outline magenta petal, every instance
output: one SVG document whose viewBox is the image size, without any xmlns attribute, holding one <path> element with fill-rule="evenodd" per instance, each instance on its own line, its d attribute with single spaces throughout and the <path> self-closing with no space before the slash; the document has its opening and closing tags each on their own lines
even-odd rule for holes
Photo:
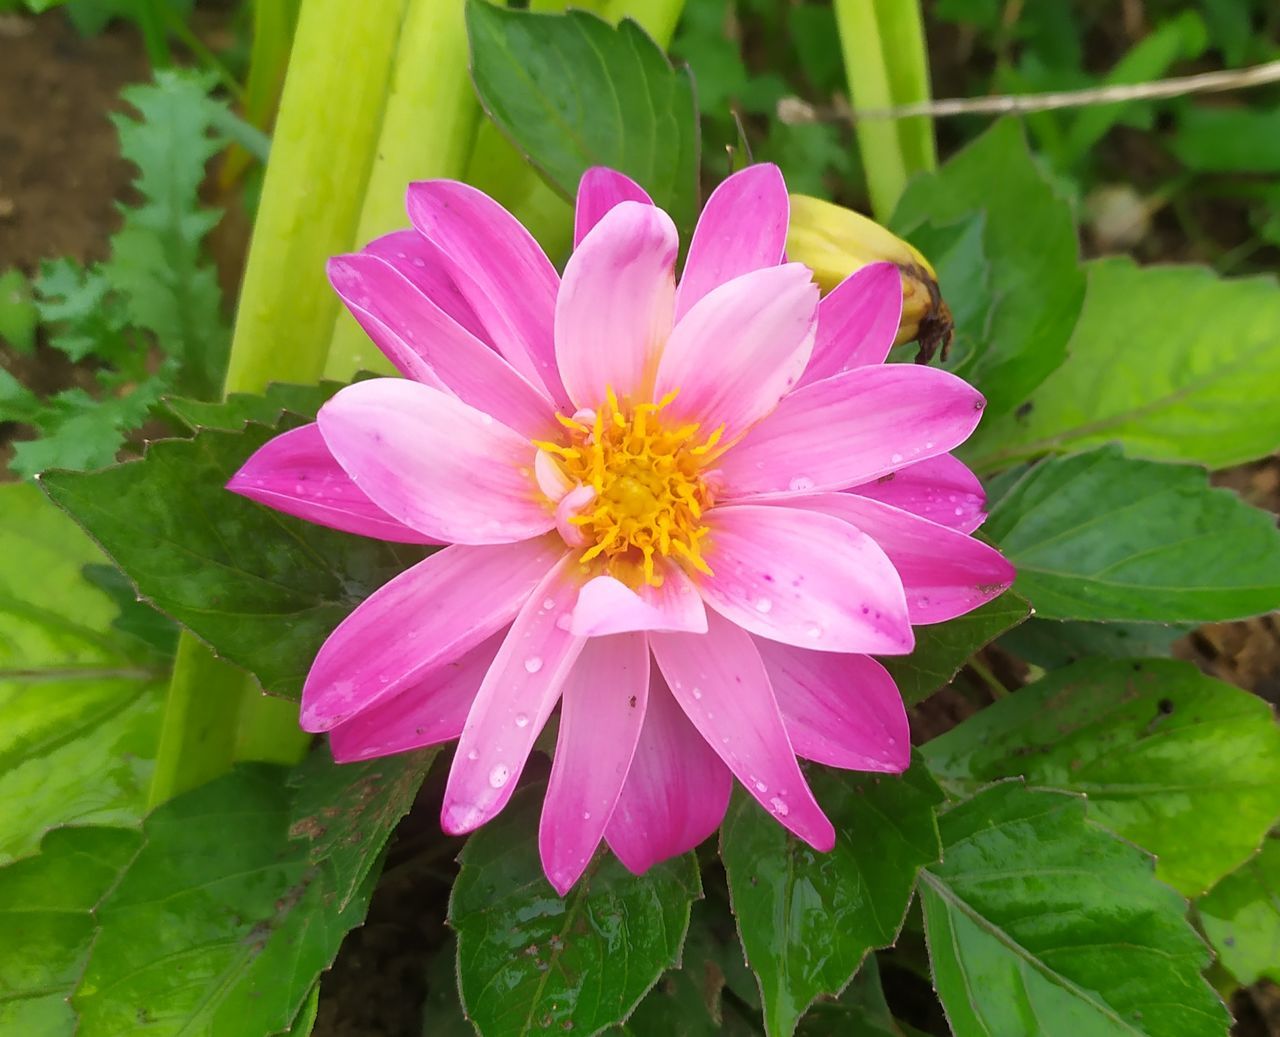
<svg viewBox="0 0 1280 1037">
<path fill-rule="evenodd" d="M 442 549 L 388 582 L 363 601 L 330 635 L 318 653 L 307 676 L 302 695 L 301 726 L 311 732 L 327 731 L 359 712 L 420 681 L 434 669 L 456 660 L 512 620 L 522 602 L 564 552 L 558 538 L 549 537 L 510 545 L 479 547 L 455 545 Z"/>
<path fill-rule="evenodd" d="M 873 481 L 851 487 L 848 492 L 880 501 L 938 523 L 968 533 L 978 528 L 986 518 L 985 506 L 986 496 L 981 482 L 971 470 L 951 454 L 944 454 L 907 466 Z"/>
<path fill-rule="evenodd" d="M 675 263 L 678 245 L 676 228 L 666 213 L 652 205 L 627 201 L 614 206 L 596 225 L 568 259 L 556 304 L 555 325 L 556 356 L 564 387 L 575 407 L 596 408 L 604 402 L 609 387 L 621 398 L 647 399 L 658 356 L 671 331 Z"/>
<path fill-rule="evenodd" d="M 761 658 L 750 636 L 734 623 L 713 614 L 707 634 L 650 634 L 651 648 L 672 693 L 685 714 L 747 790 L 770 813 L 788 829 L 820 851 L 831 850 L 835 840 L 834 829 L 815 800 L 799 768 Z"/>
<path fill-rule="evenodd" d="M 678 706 L 656 666 L 651 668 L 649 693 L 644 722 L 625 782 L 604 835 L 612 851 L 630 871 L 640 875 L 654 865 L 692 850 L 718 828 L 726 811 L 732 789 L 731 773 Z"/>
<path fill-rule="evenodd" d="M 903 303 L 901 276 L 897 267 L 890 263 L 874 263 L 855 271 L 820 301 L 818 312 L 818 325 L 812 357 L 800 384 L 821 380 L 860 366 L 882 364 L 888 355 L 898 331 Z"/>
<path fill-rule="evenodd" d="M 604 215 L 620 202 L 631 201 L 652 204 L 650 197 L 637 183 L 623 174 L 609 168 L 597 166 L 586 170 L 580 180 L 576 197 L 574 243 L 575 249 Z"/>
<path fill-rule="evenodd" d="M 567 554 L 544 578 L 520 610 L 481 685 L 461 735 L 444 794 L 441 818 L 442 829 L 453 835 L 472 831 L 496 815 L 510 798 L 537 737 L 558 700 L 564 682 L 587 641 L 565 630 L 558 620 L 577 591 L 576 560 Z"/>
<path fill-rule="evenodd" d="M 730 442 L 774 409 L 780 400 L 796 383 L 808 361 L 813 341 L 818 293 L 807 267 L 793 263 L 749 272 L 708 292 L 677 322 L 659 362 L 655 398 L 677 394 L 664 415 L 673 420 L 701 423 L 706 434 L 723 424 L 723 442 Z"/>
<path fill-rule="evenodd" d="M 676 298 L 676 319 L 680 319 L 693 305 L 710 291 L 743 274 L 783 263 L 789 219 L 789 199 L 781 171 L 774 164 L 758 164 L 744 168 L 725 179 L 710 195 L 695 228 Z"/>
<path fill-rule="evenodd" d="M 319 412 L 318 423 L 327 446 L 342 467 L 377 505 L 398 521 L 445 542 L 478 544 L 510 542 L 536 536 L 554 527 L 554 516 L 538 501 L 533 474 L 535 448 L 525 436 L 444 391 L 404 379 L 374 379 L 353 384 L 339 391 Z"/>
<path fill-rule="evenodd" d="M 360 252 L 386 260 L 437 306 L 472 335 L 489 345 L 482 323 L 449 275 L 450 265 L 437 246 L 413 229 L 406 229 L 386 234 L 368 243 Z"/>
<path fill-rule="evenodd" d="M 563 896 L 582 874 L 600 842 L 626 779 L 644 719 L 649 685 L 650 654 L 644 634 L 632 633 L 589 640 L 564 683 L 558 738 L 539 828 L 539 848 L 544 871 L 554 888 Z"/>
<path fill-rule="evenodd" d="M 407 193 L 407 209 L 414 227 L 440 249 L 448 263 L 450 276 L 485 327 L 487 338 L 514 368 L 536 385 L 545 386 L 557 405 L 563 405 L 563 393 L 556 370 L 552 330 L 559 276 L 539 245 L 515 217 L 483 192 L 457 181 L 436 180 L 411 183 Z"/>
<path fill-rule="evenodd" d="M 329 732 L 331 753 L 337 763 L 347 763 L 411 750 L 454 740 L 459 736 L 482 681 L 505 635 L 505 631 L 500 631 L 457 659 L 434 670 L 423 679 L 340 724 Z"/>
<path fill-rule="evenodd" d="M 830 493 L 788 501 L 790 505 L 827 514 L 846 522 L 872 537 L 889 558 L 902 580 L 911 624 L 917 625 L 938 623 L 961 616 L 999 595 L 1012 584 L 1016 574 L 1012 565 L 992 547 L 960 531 L 930 521 L 878 501 L 848 493 Z"/>
<path fill-rule="evenodd" d="M 907 654 L 914 645 L 902 583 L 888 557 L 871 537 L 839 519 L 794 507 L 747 505 L 714 508 L 707 516 L 710 546 L 703 554 L 715 574 L 698 579 L 703 598 L 711 608 L 747 630 L 762 637 L 817 651 L 891 654 Z"/>
<path fill-rule="evenodd" d="M 510 366 L 500 355 L 469 333 L 384 260 L 373 256 L 358 254 L 332 258 L 328 265 L 329 278 L 358 323 L 405 376 L 446 389 L 477 410 L 500 416 L 505 424 L 531 438 L 545 438 L 557 429 L 551 401 Z"/>
<path fill-rule="evenodd" d="M 897 687 L 884 667 L 866 655 L 812 652 L 758 638 L 755 643 L 768 672 L 787 732 L 797 755 L 813 761 L 850 770 L 901 773 L 910 763 L 910 734 L 906 712 Z"/>
<path fill-rule="evenodd" d="M 373 503 L 356 485 L 331 455 L 315 422 L 278 435 L 256 451 L 226 485 L 228 490 L 277 510 L 330 528 L 387 541 L 407 543 L 433 543 L 432 538 L 398 522 Z"/>
<path fill-rule="evenodd" d="M 984 398 L 962 379 L 939 369 L 908 364 L 861 367 L 806 386 L 791 394 L 719 462 L 727 497 L 786 496 L 847 488 L 876 478 L 917 461 L 945 453 L 966 440 L 980 420 Z"/>
<path fill-rule="evenodd" d="M 664 581 L 661 587 L 644 586 L 635 592 L 613 577 L 601 576 L 588 581 L 580 593 L 570 621 L 572 631 L 582 636 L 596 636 L 634 631 L 656 631 L 706 633 L 706 617 L 705 608 L 695 586 L 686 574 L 676 566 L 664 567 Z"/>
</svg>

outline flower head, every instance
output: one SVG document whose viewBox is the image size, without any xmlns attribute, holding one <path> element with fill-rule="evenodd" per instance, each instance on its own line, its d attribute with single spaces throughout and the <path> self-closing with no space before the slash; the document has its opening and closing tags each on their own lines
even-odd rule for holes
<svg viewBox="0 0 1280 1037">
<path fill-rule="evenodd" d="M 459 739 L 442 810 L 445 830 L 467 833 L 494 816 L 509 799 L 536 739 L 558 704 L 560 724 L 539 837 L 545 872 L 562 893 L 580 876 L 602 838 L 634 872 L 693 847 L 720 825 L 734 777 L 782 824 L 818 849 L 830 849 L 836 834 L 809 790 L 796 756 L 842 768 L 898 773 L 910 758 L 905 710 L 891 678 L 870 655 L 910 652 L 914 625 L 950 620 L 997 595 L 1014 575 L 1000 554 L 968 535 L 984 519 L 979 482 L 948 453 L 976 427 L 984 401 L 967 383 L 939 369 L 884 362 L 898 329 L 903 294 L 896 266 L 863 267 L 821 299 L 808 267 L 784 259 L 789 200 L 778 169 L 758 164 L 729 177 L 708 200 L 676 285 L 677 230 L 636 184 L 609 169 L 588 170 L 579 189 L 575 248 L 561 278 L 520 223 L 480 191 L 448 180 L 413 184 L 407 197 L 412 226 L 330 263 L 330 278 L 349 309 L 405 377 L 358 382 L 335 395 L 312 424 L 279 436 L 248 460 L 229 488 L 290 514 L 369 537 L 444 546 L 370 596 L 332 634 L 315 659 L 303 692 L 302 726 L 329 733 L 335 758 L 350 761 Z"/>
</svg>

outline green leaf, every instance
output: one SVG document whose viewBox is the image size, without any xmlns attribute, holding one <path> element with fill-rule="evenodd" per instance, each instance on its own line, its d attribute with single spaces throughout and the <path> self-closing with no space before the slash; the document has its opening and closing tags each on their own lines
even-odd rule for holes
<svg viewBox="0 0 1280 1037">
<path fill-rule="evenodd" d="M 87 268 L 74 259 L 63 258 L 42 262 L 36 286 L 37 308 L 41 323 L 47 327 L 49 345 L 62 352 L 72 361 L 80 361 L 92 355 L 136 375 L 144 370 L 146 355 L 145 345 L 128 329 L 128 317 L 121 299 L 113 294 L 110 282 L 98 264 Z"/>
<path fill-rule="evenodd" d="M 809 777 L 815 794 L 837 830 L 837 844 L 831 853 L 820 853 L 792 836 L 746 796 L 737 796 L 722 827 L 721 848 L 735 914 L 747 959 L 759 980 L 769 1037 L 788 1037 L 815 997 L 842 991 L 870 951 L 893 942 L 903 922 L 920 868 L 937 860 L 940 850 L 934 812 L 943 794 L 920 765 L 900 777 L 844 774 L 828 770 L 811 770 Z"/>
<path fill-rule="evenodd" d="M 969 657 L 1024 620 L 1030 612 L 1027 602 L 1010 590 L 1001 596 L 966 614 L 944 623 L 915 628 L 916 646 L 909 656 L 883 658 L 879 660 L 891 674 L 907 705 L 912 705 L 926 698 L 951 680 Z"/>
<path fill-rule="evenodd" d="M 907 1033 L 919 1033 L 913 1030 L 907 1031 L 895 1021 L 887 1003 L 881 984 L 879 967 L 875 955 L 869 955 L 849 985 L 837 1001 L 819 1001 L 806 1014 L 797 1031 L 800 1037 L 903 1037 Z"/>
<path fill-rule="evenodd" d="M 1003 119 L 932 174 L 914 178 L 904 194 L 893 219 L 894 229 L 908 237 L 926 223 L 942 226 L 985 213 L 983 246 L 990 265 L 990 283 L 999 289 L 986 318 L 971 354 L 949 366 L 976 385 L 988 397 L 987 420 L 1016 408 L 1067 356 L 1067 341 L 1079 313 L 1085 287 L 1071 211 L 1034 163 L 1018 122 Z"/>
<path fill-rule="evenodd" d="M 297 385 L 285 383 L 271 383 L 263 394 L 233 393 L 219 403 L 171 396 L 164 401 L 165 408 L 194 433 L 208 428 L 234 432 L 242 430 L 247 423 L 254 423 L 275 426 L 287 415 L 312 417 L 324 403 L 347 383 L 323 381 L 317 385 Z"/>
<path fill-rule="evenodd" d="M 1054 1037 L 1149 1034 L 1153 1037 L 1223 1037 L 1230 1021 L 1225 1007 L 1199 973 L 1209 962 L 1209 951 L 1184 918 L 1186 904 L 1174 891 L 1156 881 L 1147 855 L 1085 821 L 1085 800 L 1057 792 L 1026 790 L 1020 783 L 1006 782 L 987 789 L 938 817 L 943 843 L 943 862 L 921 873 L 920 889 L 935 984 L 954 1033 Z"/>
<path fill-rule="evenodd" d="M 1139 622 L 1208 622 L 1240 618 L 1280 607 L 1280 534 L 1270 516 L 1245 504 L 1228 490 L 1210 488 L 1204 470 L 1125 458 L 1115 446 L 1045 461 L 1031 468 L 992 508 L 983 532 L 997 543 L 1018 572 L 1014 590 L 1027 597 L 1042 618 Z"/>
<path fill-rule="evenodd" d="M 44 832 L 57 824 L 80 823 L 130 825 L 142 817 L 154 759 L 163 699 L 162 674 L 152 669 L 153 659 L 111 628 L 117 612 L 110 598 L 83 580 L 82 567 L 103 559 L 89 540 L 29 483 L 0 484 L 0 654 L 0 803 L 0 862 L 34 852 Z"/>
<path fill-rule="evenodd" d="M 991 471 L 1028 457 L 1090 448 L 1115 441 L 1130 455 L 1157 460 L 1197 462 L 1217 469 L 1269 454 L 1280 445 L 1280 408 L 1248 406 L 1263 386 L 1280 383 L 1280 292 L 1273 277 L 1223 280 L 1206 268 L 1187 266 L 1138 267 L 1126 259 L 1105 259 L 1088 263 L 1088 289 L 1083 310 L 1069 345 L 1070 359 L 1037 390 L 1020 400 L 1019 414 L 985 420 L 967 447 L 967 459 L 982 471 Z"/>
<path fill-rule="evenodd" d="M 1197 911 L 1204 931 L 1217 952 L 1220 962 L 1242 984 L 1251 985 L 1263 978 L 1280 983 L 1280 839 L 1265 840 L 1260 852 L 1220 882 L 1205 896 L 1197 902 Z"/>
<path fill-rule="evenodd" d="M 149 602 L 206 641 L 220 656 L 250 671 L 270 693 L 296 698 L 316 653 L 328 634 L 362 599 L 422 556 L 421 551 L 340 533 L 280 514 L 224 490 L 227 480 L 276 430 L 250 424 L 240 432 L 204 431 L 191 440 L 166 440 L 151 445 L 144 459 L 94 473 L 51 472 L 41 479 L 47 493 L 93 536 Z M 298 423 L 287 418 L 284 428 Z"/>
<path fill-rule="evenodd" d="M 1280 107 L 1269 109 L 1241 108 L 1190 104 L 1182 108 L 1173 142 L 1173 151 L 1188 169 L 1203 173 L 1247 173 L 1270 174 L 1280 173 Z"/>
<path fill-rule="evenodd" d="M 546 15 L 510 10 L 478 0 L 468 0 L 466 14 L 472 57 L 472 76 L 484 108 L 501 129 L 561 194 L 572 200 L 583 172 L 591 166 L 605 165 L 635 178 L 684 231 L 692 228 L 697 212 L 699 140 L 692 81 L 687 69 L 675 69 L 653 40 L 634 22 L 626 19 L 616 28 L 592 14 L 575 10 L 565 15 Z"/>
<path fill-rule="evenodd" d="M 1158 877 L 1188 895 L 1199 894 L 1250 857 L 1280 815 L 1280 733 L 1268 705 L 1257 697 L 1201 674 L 1193 665 L 1175 660 L 1123 661 L 1087 660 L 1057 671 L 989 707 L 922 749 L 931 771 L 951 792 L 962 793 L 993 779 L 1022 775 L 1029 783 L 1084 793 L 1093 819 L 1158 856 Z"/>
<path fill-rule="evenodd" d="M 6 343 L 19 353 L 29 353 L 34 350 L 39 316 L 31 298 L 31 287 L 27 278 L 19 269 L 11 268 L 0 273 L 0 342 Z"/>
<path fill-rule="evenodd" d="M 542 799 L 541 786 L 519 792 L 499 816 L 470 837 L 460 858 L 461 868 L 450 903 L 449 920 L 458 935 L 458 970 L 465 1013 L 486 1037 L 568 1030 L 591 1035 L 624 1019 L 664 972 L 678 960 L 690 918 L 690 903 L 701 894 L 697 868 L 692 854 L 657 865 L 642 876 L 631 876 L 612 855 L 602 855 L 562 900 L 542 875 L 537 846 L 537 828 Z"/>
<path fill-rule="evenodd" d="M 1115 623 L 1058 621 L 1033 618 L 1000 637 L 1000 646 L 1028 662 L 1046 669 L 1055 669 L 1077 660 L 1092 657 L 1115 658 L 1143 658 L 1168 656 L 1175 641 L 1194 629 L 1193 624 Z"/>
</svg>

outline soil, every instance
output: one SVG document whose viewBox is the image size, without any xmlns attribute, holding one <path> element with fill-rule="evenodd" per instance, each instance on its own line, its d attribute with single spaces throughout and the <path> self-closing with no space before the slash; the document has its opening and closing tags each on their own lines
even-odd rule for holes
<svg viewBox="0 0 1280 1037">
<path fill-rule="evenodd" d="M 42 259 L 66 254 L 84 260 L 102 259 L 117 221 L 114 202 L 128 190 L 130 169 L 118 156 L 115 133 L 106 113 L 122 109 L 117 95 L 121 86 L 148 78 L 148 67 L 139 38 L 131 28 L 120 24 L 93 38 L 81 39 L 58 11 L 39 17 L 0 15 L 0 184 L 0 271 L 14 265 L 31 274 Z M 320 1037 L 418 1037 L 423 1000 L 430 997 L 424 959 L 445 942 L 443 907 L 451 866 L 449 858 L 438 858 L 425 869 L 413 851 L 436 816 L 439 790 L 430 788 L 399 833 L 365 925 L 350 935 L 323 986 L 316 1034 Z M 1280 621 L 1275 616 L 1203 627 L 1178 643 L 1176 653 L 1211 673 L 1280 705 Z M 961 679 L 911 712 L 917 741 L 947 729 L 981 707 L 985 693 L 980 682 Z M 1280 1037 L 1280 989 L 1265 983 L 1239 992 L 1233 1002 L 1238 1037 Z M 1214 481 L 1239 493 L 1251 503 L 1280 514 L 1280 457 L 1217 474 Z M 0 345 L 0 363 L 45 392 L 66 385 L 74 376 L 52 351 L 41 350 L 33 363 L 22 364 Z M 896 1008 L 927 1032 L 941 1032 L 930 994 L 908 984 L 891 990 Z M 1144 242 L 1143 259 L 1196 259 L 1195 249 L 1168 227 L 1159 226 L 1157 254 L 1148 255 L 1152 242 Z M 937 75 L 946 77 L 963 57 L 963 41 L 945 33 L 935 42 Z M 1120 134 L 1115 157 L 1137 170 L 1145 167 L 1140 135 Z M 214 243 L 221 253 L 229 240 L 242 243 L 245 228 L 237 226 Z M 988 659 L 1002 680 L 1016 684 L 1018 673 L 1003 671 L 1008 660 Z M 1214 225 L 1229 228 L 1238 224 L 1235 212 L 1224 211 Z M 222 263 L 228 284 L 235 284 L 235 262 Z M 922 1018 L 901 1001 L 921 997 Z"/>
</svg>

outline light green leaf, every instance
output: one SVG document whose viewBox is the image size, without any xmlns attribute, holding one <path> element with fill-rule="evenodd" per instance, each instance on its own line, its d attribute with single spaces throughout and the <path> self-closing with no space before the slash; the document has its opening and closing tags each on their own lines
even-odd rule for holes
<svg viewBox="0 0 1280 1037">
<path fill-rule="evenodd" d="M 1059 670 L 980 712 L 922 749 L 931 771 L 952 793 L 966 792 L 990 780 L 1018 775 L 1032 783 L 1086 794 L 1091 818 L 1156 855 L 1158 877 L 1188 895 L 1198 895 L 1250 857 L 1280 815 L 1280 730 L 1264 700 L 1202 674 L 1192 664 L 1171 660 L 1126 661 L 1087 660 Z"/>
<path fill-rule="evenodd" d="M 1280 839 L 1273 838 L 1265 841 L 1260 852 L 1220 882 L 1196 904 L 1201 925 L 1218 954 L 1220 962 L 1241 984 L 1253 984 L 1264 978 L 1280 983 Z"/>
<path fill-rule="evenodd" d="M 35 347 L 36 330 L 38 323 L 38 312 L 32 301 L 30 283 L 21 270 L 11 268 L 0 272 L 0 343 L 7 343 L 18 353 L 31 353 Z"/>
</svg>

